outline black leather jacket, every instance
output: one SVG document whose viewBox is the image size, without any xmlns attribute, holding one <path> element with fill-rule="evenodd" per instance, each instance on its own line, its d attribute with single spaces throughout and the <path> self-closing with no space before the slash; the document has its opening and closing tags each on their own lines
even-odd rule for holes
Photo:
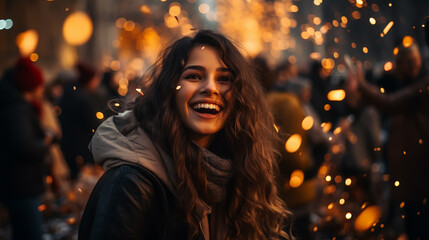
<svg viewBox="0 0 429 240">
<path fill-rule="evenodd" d="M 89 239 L 93 240 L 124 239 L 187 239 L 187 229 L 182 212 L 177 206 L 177 199 L 157 177 L 150 171 L 142 167 L 131 165 L 123 165 L 109 170 L 100 178 L 89 199 L 82 218 L 79 231 L 78 240 L 84 240 Z"/>
</svg>

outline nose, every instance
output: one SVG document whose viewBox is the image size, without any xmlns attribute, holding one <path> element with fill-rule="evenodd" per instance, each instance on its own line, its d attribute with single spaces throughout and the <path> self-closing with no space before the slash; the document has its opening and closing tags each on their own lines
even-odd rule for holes
<svg viewBox="0 0 429 240">
<path fill-rule="evenodd" d="M 200 83 L 202 84 L 201 89 L 201 93 L 210 95 L 212 94 L 219 95 L 219 88 L 216 80 L 214 76 L 214 74 L 210 74 Z"/>
</svg>

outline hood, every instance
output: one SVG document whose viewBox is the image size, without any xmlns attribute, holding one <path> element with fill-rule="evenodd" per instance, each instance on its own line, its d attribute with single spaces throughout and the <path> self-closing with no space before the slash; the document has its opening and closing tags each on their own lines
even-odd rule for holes
<svg viewBox="0 0 429 240">
<path fill-rule="evenodd" d="M 95 162 L 102 166 L 106 171 L 110 169 L 124 164 L 142 166 L 154 173 L 169 189 L 174 194 L 176 193 L 177 177 L 172 159 L 159 147 L 154 144 L 147 134 L 139 126 L 132 111 L 127 111 L 116 116 L 113 116 L 105 120 L 97 129 L 89 145 L 89 148 L 93 155 Z"/>
</svg>

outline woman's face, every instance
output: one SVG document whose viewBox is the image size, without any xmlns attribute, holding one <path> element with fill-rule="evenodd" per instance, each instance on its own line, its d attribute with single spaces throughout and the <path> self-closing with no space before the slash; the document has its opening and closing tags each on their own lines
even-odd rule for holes
<svg viewBox="0 0 429 240">
<path fill-rule="evenodd" d="M 230 89 L 232 85 L 233 77 L 231 72 L 219 57 L 216 51 L 212 47 L 199 45 L 193 48 L 190 53 L 188 61 L 185 64 L 184 69 L 180 77 L 175 98 L 178 110 L 181 118 L 187 129 L 190 133 L 193 141 L 203 147 L 207 147 L 215 133 L 222 129 L 230 111 L 229 104 L 231 97 Z"/>
</svg>

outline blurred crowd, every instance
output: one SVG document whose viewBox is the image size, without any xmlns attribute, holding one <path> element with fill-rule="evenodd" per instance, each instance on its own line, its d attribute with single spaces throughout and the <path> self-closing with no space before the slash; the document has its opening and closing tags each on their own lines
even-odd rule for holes
<svg viewBox="0 0 429 240">
<path fill-rule="evenodd" d="M 283 199 L 294 214 L 294 234 L 299 239 L 428 239 L 429 211 L 427 201 L 429 194 L 429 108 L 429 73 L 428 58 L 416 42 L 405 46 L 401 41 L 395 50 L 393 67 L 379 73 L 362 66 L 358 59 L 344 57 L 348 75 L 336 75 L 319 60 L 315 59 L 303 67 L 289 61 L 279 62 L 273 68 L 263 56 L 252 59 L 276 120 L 274 124 L 282 141 L 278 149 L 281 155 L 278 181 Z M 80 218 L 86 202 L 103 169 L 94 163 L 88 145 L 94 132 L 103 120 L 127 108 L 140 92 L 130 90 L 124 97 L 119 93 L 117 72 L 110 70 L 103 71 L 80 61 L 72 71 L 61 72 L 53 79 L 45 79 L 39 66 L 28 58 L 22 57 L 3 74 L 0 83 L 1 125 L 0 212 L 0 240 L 10 239 L 13 234 L 18 239 L 26 239 L 26 233 L 33 239 L 76 239 Z M 128 84 L 133 85 L 138 79 L 132 79 Z"/>
</svg>

